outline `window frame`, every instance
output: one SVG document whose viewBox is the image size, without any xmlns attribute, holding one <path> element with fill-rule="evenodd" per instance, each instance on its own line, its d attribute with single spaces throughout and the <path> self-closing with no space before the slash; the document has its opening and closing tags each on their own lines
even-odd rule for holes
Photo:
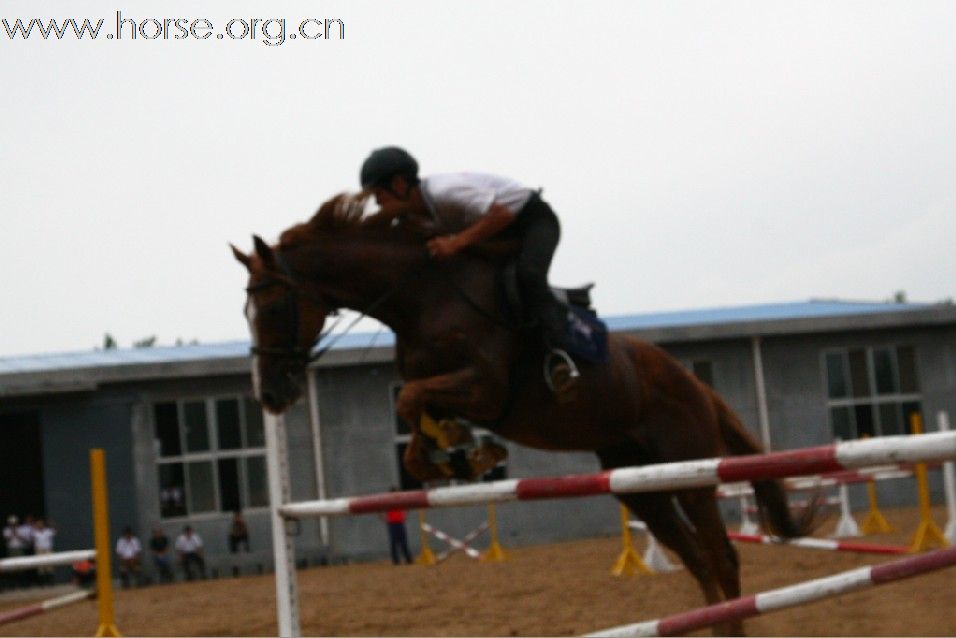
<svg viewBox="0 0 956 638">
<path fill-rule="evenodd" d="M 890 344 L 841 346 L 823 348 L 820 352 L 821 385 L 825 403 L 829 432 L 835 439 L 833 412 L 834 408 L 847 408 L 852 416 L 852 424 L 857 439 L 861 439 L 855 414 L 857 406 L 869 406 L 874 432 L 873 437 L 890 436 L 894 434 L 884 434 L 880 406 L 891 405 L 900 407 L 901 426 L 904 434 L 910 433 L 910 425 L 902 408 L 906 404 L 917 403 L 921 414 L 923 409 L 923 397 L 919 382 L 919 367 L 917 359 L 917 351 L 914 345 L 894 342 Z M 896 390 L 891 393 L 879 393 L 875 357 L 875 352 L 881 350 L 889 350 L 893 377 Z M 866 369 L 867 391 L 866 396 L 856 396 L 850 360 L 850 352 L 855 350 L 863 350 Z M 846 397 L 830 397 L 830 385 L 828 357 L 834 354 L 840 355 Z M 903 392 L 899 354 L 900 349 L 911 348 L 913 355 L 914 381 L 917 388 L 915 392 Z"/>
<path fill-rule="evenodd" d="M 218 461 L 224 459 L 237 459 L 237 466 L 239 485 L 239 498 L 243 512 L 254 513 L 268 511 L 270 505 L 250 506 L 248 462 L 247 458 L 266 457 L 266 447 L 247 447 L 249 422 L 247 413 L 249 395 L 241 392 L 221 392 L 208 394 L 168 397 L 153 397 L 147 402 L 151 435 L 154 442 L 154 463 L 157 480 L 161 466 L 179 464 L 183 466 L 184 483 L 183 487 L 186 515 L 162 517 L 162 502 L 157 502 L 156 514 L 159 521 L 170 523 L 221 519 L 232 516 L 231 511 L 223 511 Z M 188 464 L 205 462 L 212 464 L 212 484 L 214 509 L 197 512 L 192 511 L 193 497 Z M 162 447 L 156 435 L 156 405 L 170 403 L 176 404 L 177 431 L 180 451 L 178 455 L 162 456 Z M 186 448 L 185 404 L 202 401 L 204 406 L 209 444 L 209 450 L 189 452 Z M 228 399 L 235 400 L 238 406 L 241 448 L 219 449 L 219 434 L 217 410 L 217 402 Z"/>
</svg>

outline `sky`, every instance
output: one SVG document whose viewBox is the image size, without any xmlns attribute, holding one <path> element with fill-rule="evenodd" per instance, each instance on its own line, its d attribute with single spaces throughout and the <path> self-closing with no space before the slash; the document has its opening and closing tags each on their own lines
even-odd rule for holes
<svg viewBox="0 0 956 638">
<path fill-rule="evenodd" d="M 0 356 L 94 349 L 108 332 L 123 346 L 155 334 L 159 345 L 196 340 L 205 343 L 248 338 L 243 306 L 245 272 L 228 250 L 228 242 L 250 250 L 252 232 L 273 242 L 284 228 L 308 218 L 322 201 L 343 190 L 356 190 L 359 165 L 373 147 L 400 144 L 417 156 L 424 174 L 468 170 L 503 174 L 543 190 L 562 221 L 563 236 L 551 272 L 552 283 L 570 285 L 593 281 L 596 308 L 606 315 L 816 299 L 882 300 L 903 289 L 910 301 L 939 301 L 956 294 L 956 2 L 578 2 L 558 1 L 268 2 L 31 2 L 4 0 L 0 13 L 0 240 Z M 96 38 L 7 37 L 16 19 L 105 20 Z M 345 38 L 290 38 L 306 20 L 303 33 L 311 37 L 325 18 L 343 21 Z M 117 12 L 147 33 L 132 40 L 130 23 L 115 37 Z M 197 35 L 176 40 L 175 18 Z"/>
</svg>

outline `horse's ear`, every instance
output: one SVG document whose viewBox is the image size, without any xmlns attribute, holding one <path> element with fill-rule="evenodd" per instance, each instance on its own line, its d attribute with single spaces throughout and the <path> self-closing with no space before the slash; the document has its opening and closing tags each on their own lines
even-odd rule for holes
<svg viewBox="0 0 956 638">
<path fill-rule="evenodd" d="M 263 239 L 257 235 L 253 235 L 255 250 L 257 254 L 265 266 L 270 267 L 270 268 L 275 266 L 275 260 L 273 251 Z"/>
<path fill-rule="evenodd" d="M 251 269 L 251 258 L 240 250 L 230 243 L 230 247 L 236 260 L 243 264 L 247 269 Z"/>
</svg>

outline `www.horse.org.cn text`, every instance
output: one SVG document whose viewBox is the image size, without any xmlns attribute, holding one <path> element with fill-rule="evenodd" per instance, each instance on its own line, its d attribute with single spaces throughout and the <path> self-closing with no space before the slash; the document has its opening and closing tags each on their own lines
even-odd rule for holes
<svg viewBox="0 0 956 638">
<path fill-rule="evenodd" d="M 233 18 L 216 23 L 208 18 L 142 18 L 126 16 L 118 9 L 114 21 L 103 18 L 67 18 L 63 19 L 19 18 L 1 18 L 3 29 L 0 34 L 10 40 L 33 40 L 148 41 L 216 40 L 260 42 L 267 46 L 280 46 L 291 40 L 345 40 L 345 21 L 339 18 L 307 18 L 296 20 L 281 18 Z"/>
</svg>

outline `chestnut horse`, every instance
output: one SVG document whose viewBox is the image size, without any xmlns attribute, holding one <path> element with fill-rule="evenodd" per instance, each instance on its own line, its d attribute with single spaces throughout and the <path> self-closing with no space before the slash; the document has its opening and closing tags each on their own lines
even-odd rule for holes
<svg viewBox="0 0 956 638">
<path fill-rule="evenodd" d="M 255 251 L 248 255 L 233 247 L 234 256 L 249 270 L 246 311 L 252 337 L 253 373 L 258 398 L 271 412 L 280 413 L 301 396 L 308 359 L 330 312 L 344 307 L 366 313 L 390 327 L 396 335 L 396 365 L 405 382 L 397 397 L 396 410 L 413 430 L 404 461 L 409 472 L 423 481 L 442 477 L 430 460 L 418 426 L 423 415 L 465 418 L 519 444 L 545 450 L 594 450 L 603 469 L 761 452 L 761 448 L 724 401 L 659 347 L 626 335 L 610 334 L 607 362 L 581 364 L 576 396 L 568 402 L 557 402 L 540 373 L 544 351 L 539 339 L 505 322 L 495 276 L 500 264 L 486 254 L 462 254 L 442 263 L 430 260 L 424 243 L 428 236 L 463 226 L 468 220 L 448 220 L 440 230 L 418 212 L 394 209 L 363 217 L 354 201 L 343 195 L 323 204 L 311 220 L 285 231 L 274 248 L 255 236 Z M 677 553 L 701 587 L 708 604 L 740 596 L 738 556 L 727 536 L 712 487 L 667 492 L 617 495 L 662 543 Z M 810 507 L 798 521 L 792 518 L 780 482 L 759 481 L 754 484 L 760 515 L 770 532 L 786 538 L 809 533 L 817 510 Z M 735 622 L 714 630 L 739 635 L 743 627 Z"/>
</svg>

